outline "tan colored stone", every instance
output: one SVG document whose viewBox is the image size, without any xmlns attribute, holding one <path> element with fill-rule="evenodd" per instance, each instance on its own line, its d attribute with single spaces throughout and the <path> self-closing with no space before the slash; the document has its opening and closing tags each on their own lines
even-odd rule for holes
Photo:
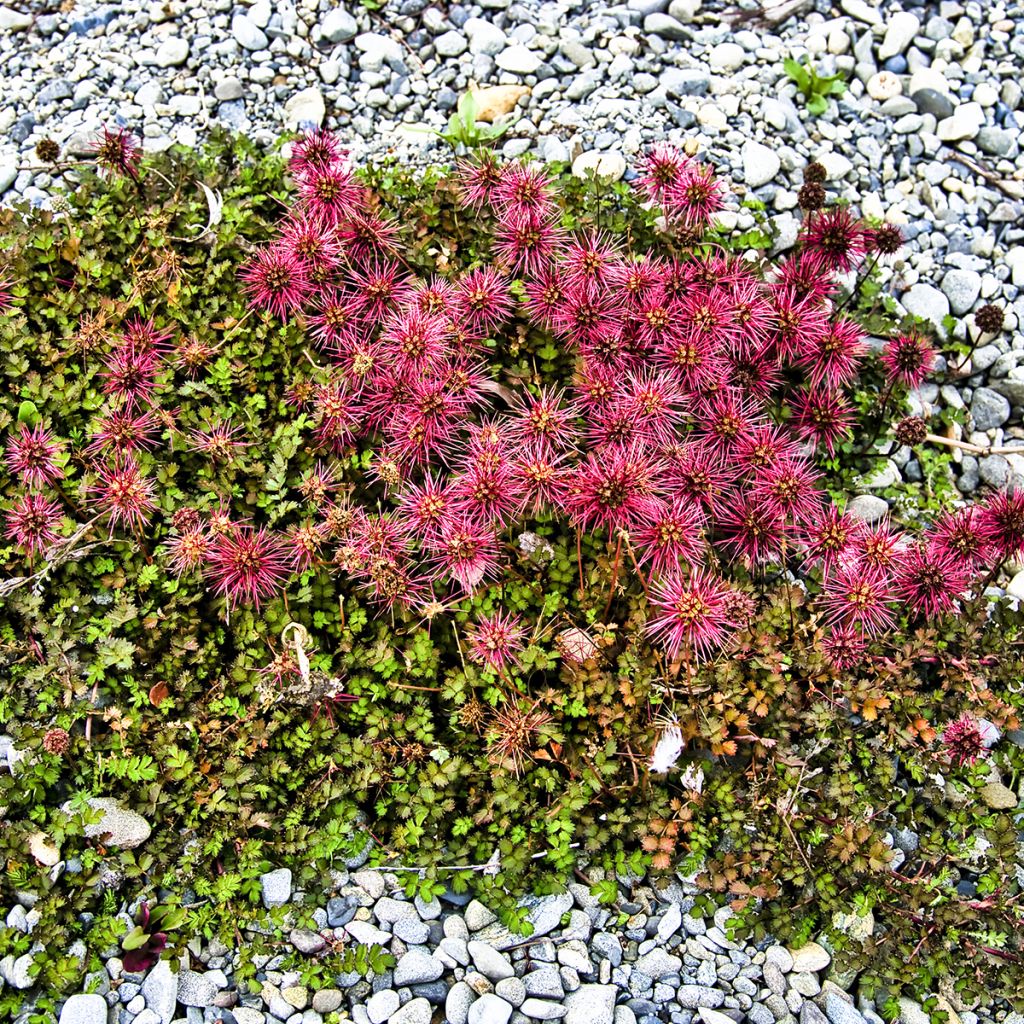
<svg viewBox="0 0 1024 1024">
<path fill-rule="evenodd" d="M 477 105 L 476 117 L 478 121 L 492 123 L 499 117 L 512 111 L 522 97 L 530 94 L 530 88 L 522 85 L 503 85 L 480 88 L 471 88 L 471 92 Z"/>
</svg>

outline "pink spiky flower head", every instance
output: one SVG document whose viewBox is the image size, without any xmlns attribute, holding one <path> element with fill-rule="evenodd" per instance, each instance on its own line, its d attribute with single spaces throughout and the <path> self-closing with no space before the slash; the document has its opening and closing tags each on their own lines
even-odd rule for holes
<svg viewBox="0 0 1024 1024">
<path fill-rule="evenodd" d="M 492 198 L 504 222 L 509 223 L 528 218 L 549 219 L 555 211 L 555 205 L 550 193 L 550 177 L 540 165 L 532 164 L 514 163 L 506 166 L 500 182 L 493 191 Z"/>
<path fill-rule="evenodd" d="M 328 226 L 336 226 L 361 211 L 363 197 L 362 192 L 347 161 L 335 161 L 325 166 L 310 166 L 299 180 L 299 194 L 302 205 L 313 216 Z"/>
<path fill-rule="evenodd" d="M 112 131 L 104 125 L 102 137 L 92 145 L 97 165 L 102 168 L 111 176 L 124 175 L 134 180 L 138 179 L 138 168 L 141 157 L 141 151 L 135 137 L 125 127 L 118 127 L 116 131 Z"/>
<path fill-rule="evenodd" d="M 654 144 L 643 157 L 640 168 L 640 173 L 633 185 L 643 190 L 652 201 L 661 202 L 669 191 L 678 186 L 684 173 L 692 163 L 691 159 L 670 144 L 658 142 Z"/>
<path fill-rule="evenodd" d="M 930 542 L 943 554 L 950 554 L 956 559 L 973 569 L 977 569 L 989 563 L 993 553 L 992 542 L 984 526 L 983 510 L 980 506 L 969 505 L 959 509 L 943 511 L 935 523 Z"/>
<path fill-rule="evenodd" d="M 499 673 L 509 668 L 518 666 L 518 654 L 521 650 L 526 631 L 522 625 L 521 618 L 504 612 L 498 612 L 492 615 L 480 618 L 470 633 L 470 658 Z"/>
<path fill-rule="evenodd" d="M 199 525 L 191 525 L 167 540 L 164 545 L 168 567 L 179 577 L 188 572 L 201 568 L 208 558 L 211 541 L 207 532 Z"/>
<path fill-rule="evenodd" d="M 648 619 L 646 629 L 648 635 L 663 643 L 670 658 L 675 659 L 682 652 L 686 652 L 698 659 L 705 658 L 726 642 L 734 626 L 727 613 L 729 587 L 705 570 L 698 569 L 685 576 L 679 571 L 670 572 L 658 580 L 652 588 L 651 604 L 654 614 Z"/>
<path fill-rule="evenodd" d="M 665 213 L 672 219 L 680 221 L 685 228 L 693 232 L 701 232 L 708 227 L 714 214 L 723 207 L 722 189 L 711 166 L 694 164 L 686 168 L 680 176 L 678 181 L 666 190 L 664 200 Z"/>
<path fill-rule="evenodd" d="M 881 356 L 881 361 L 886 368 L 893 383 L 900 383 L 914 389 L 922 382 L 934 366 L 936 351 L 923 336 L 912 331 L 905 334 L 898 334 L 888 340 Z"/>
<path fill-rule="evenodd" d="M 896 595 L 890 578 L 883 571 L 863 563 L 839 564 L 825 581 L 822 599 L 827 622 L 834 627 L 857 626 L 867 634 L 875 634 L 892 628 L 895 621 L 892 603 Z"/>
<path fill-rule="evenodd" d="M 15 475 L 30 489 L 37 489 L 47 484 L 51 484 L 64 477 L 64 471 L 60 461 L 65 446 L 40 424 L 31 429 L 22 423 L 7 442 L 5 457 L 9 470 Z"/>
<path fill-rule="evenodd" d="M 156 506 L 153 481 L 145 477 L 137 462 L 129 456 L 119 456 L 113 463 L 98 470 L 97 479 L 92 488 L 98 513 L 108 515 L 111 533 L 117 526 L 137 531 L 145 525 Z"/>
<path fill-rule="evenodd" d="M 215 594 L 225 599 L 229 612 L 242 604 L 249 604 L 258 609 L 263 602 L 277 596 L 283 589 L 292 572 L 293 560 L 291 553 L 283 540 L 264 528 L 233 524 L 231 529 L 215 536 L 212 542 L 204 572 L 211 583 Z"/>
<path fill-rule="evenodd" d="M 295 254 L 276 244 L 264 247 L 257 252 L 242 272 L 242 277 L 249 296 L 249 304 L 256 309 L 269 312 L 284 320 L 301 307 L 310 293 L 309 266 Z"/>
<path fill-rule="evenodd" d="M 700 506 L 685 496 L 679 496 L 670 502 L 659 502 L 652 507 L 651 518 L 636 531 L 636 541 L 641 562 L 650 562 L 656 573 L 679 569 L 681 565 L 692 564 L 700 557 L 704 546 L 704 516 Z"/>
<path fill-rule="evenodd" d="M 459 161 L 456 175 L 463 204 L 469 207 L 478 209 L 494 202 L 496 189 L 502 184 L 507 168 L 492 151 L 485 150 L 472 158 Z"/>
<path fill-rule="evenodd" d="M 854 625 L 835 626 L 821 641 L 822 650 L 826 658 L 837 671 L 845 671 L 862 662 L 867 645 L 864 636 Z"/>
<path fill-rule="evenodd" d="M 496 574 L 499 568 L 497 538 L 493 528 L 482 524 L 465 513 L 449 516 L 441 525 L 439 538 L 430 544 L 435 553 L 435 576 L 439 578 L 448 577 L 469 593 L 485 579 Z"/>
<path fill-rule="evenodd" d="M 937 545 L 915 545 L 902 552 L 902 557 L 895 576 L 895 585 L 898 597 L 905 603 L 909 611 L 930 620 L 954 608 L 956 599 L 962 595 L 968 586 L 971 574 L 963 562 Z"/>
<path fill-rule="evenodd" d="M 1005 559 L 1016 557 L 1024 548 L 1024 492 L 1018 491 L 1013 492 L 1001 491 L 989 497 L 982 506 L 978 519 L 978 524 L 983 534 L 996 551 L 1000 558 Z"/>
<path fill-rule="evenodd" d="M 59 504 L 38 494 L 29 493 L 22 496 L 5 512 L 5 535 L 16 544 L 20 546 L 30 558 L 43 550 L 59 538 L 57 530 L 63 518 L 63 514 Z"/>
<path fill-rule="evenodd" d="M 458 308 L 468 328 L 480 336 L 487 336 L 506 320 L 511 313 L 513 304 L 506 280 L 496 271 L 486 266 L 469 272 L 458 283 Z"/>
<path fill-rule="evenodd" d="M 805 225 L 803 233 L 804 250 L 821 257 L 829 269 L 847 273 L 861 260 L 867 248 L 868 236 L 863 224 L 842 207 L 834 207 L 818 214 Z"/>
<path fill-rule="evenodd" d="M 614 445 L 588 452 L 586 459 L 575 469 L 567 482 L 567 492 L 564 498 L 566 508 L 575 523 L 587 530 L 603 527 L 612 530 L 619 528 L 631 529 L 648 519 L 658 487 L 660 464 L 637 445 L 627 447 Z"/>
<path fill-rule="evenodd" d="M 313 171 L 332 166 L 343 158 L 343 153 L 339 140 L 335 134 L 326 129 L 318 129 L 306 132 L 292 143 L 289 167 L 295 175 L 304 176 Z"/>
<path fill-rule="evenodd" d="M 987 749 L 986 738 L 981 724 L 978 719 L 968 713 L 964 713 L 946 727 L 942 735 L 942 742 L 952 762 L 958 766 L 971 765 L 984 755 Z"/>
</svg>

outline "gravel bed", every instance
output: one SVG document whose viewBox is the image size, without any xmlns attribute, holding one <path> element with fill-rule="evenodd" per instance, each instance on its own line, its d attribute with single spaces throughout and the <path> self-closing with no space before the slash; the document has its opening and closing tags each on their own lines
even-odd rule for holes
<svg viewBox="0 0 1024 1024">
<path fill-rule="evenodd" d="M 312 912 L 317 928 L 293 928 L 295 912 L 289 907 L 278 954 L 255 956 L 257 991 L 233 981 L 239 953 L 222 943 L 193 940 L 179 964 L 163 960 L 145 974 L 128 974 L 114 949 L 103 954 L 106 968 L 88 976 L 83 992 L 66 1000 L 58 1024 L 324 1024 L 325 1017 L 362 1024 L 525 1024 L 538 1020 L 577 1024 L 883 1024 L 874 1001 L 846 993 L 854 978 L 837 970 L 825 945 L 815 941 L 790 950 L 768 939 L 751 946 L 729 938 L 729 908 L 703 920 L 690 914 L 697 891 L 690 878 L 678 877 L 658 890 L 634 879 L 614 908 L 601 906 L 586 885 L 572 883 L 565 893 L 523 900 L 535 932 L 527 940 L 513 934 L 480 902 L 451 892 L 429 902 L 405 899 L 395 873 L 359 869 L 334 873 L 328 900 Z M 396 967 L 366 981 L 355 973 L 337 976 L 325 987 L 308 987 L 298 970 L 283 967 L 288 953 L 311 960 L 355 942 L 378 944 L 396 956 Z M 966 1006 L 940 984 L 936 995 L 951 1024 L 1024 1024 L 1024 1016 Z M 289 869 L 278 869 L 262 876 L 262 898 L 266 908 L 280 908 L 297 899 Z M 0 961 L 0 974 L 7 983 L 28 988 L 30 956 Z M 929 1024 L 929 1016 L 917 1002 L 902 998 L 899 1024 Z M 853 935 L 869 934 L 874 924 L 870 914 L 840 922 Z M 16 922 L 12 926 L 30 929 L 23 907 Z M 908 846 L 907 835 L 895 839 Z"/>
</svg>

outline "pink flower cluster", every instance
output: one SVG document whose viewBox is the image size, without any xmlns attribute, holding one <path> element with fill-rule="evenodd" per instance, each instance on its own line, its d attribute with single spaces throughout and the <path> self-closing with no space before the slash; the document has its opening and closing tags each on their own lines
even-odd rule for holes
<svg viewBox="0 0 1024 1024">
<path fill-rule="evenodd" d="M 558 192 L 543 168 L 482 157 L 457 171 L 466 215 L 492 226 L 491 260 L 450 275 L 422 276 L 410 269 L 400 242 L 403 230 L 360 183 L 334 135 L 316 131 L 295 144 L 291 164 L 298 196 L 275 241 L 256 253 L 242 273 L 250 303 L 257 310 L 301 323 L 323 362 L 310 377 L 293 380 L 288 400 L 313 421 L 311 442 L 320 458 L 298 487 L 313 512 L 285 533 L 236 522 L 226 510 L 178 509 L 166 553 L 176 572 L 200 571 L 229 606 L 260 603 L 279 593 L 293 574 L 326 565 L 354 581 L 383 607 L 422 608 L 502 577 L 508 530 L 530 518 L 557 519 L 628 545 L 641 572 L 651 574 L 649 631 L 674 656 L 706 657 L 722 645 L 743 615 L 732 566 L 751 575 L 772 564 L 803 574 L 832 630 L 830 651 L 837 664 L 851 664 L 869 637 L 891 628 L 901 607 L 927 619 L 949 610 L 991 560 L 1010 556 L 1024 545 L 1024 497 L 998 494 L 983 506 L 946 514 L 922 540 L 884 525 L 868 528 L 830 503 L 815 464 L 849 437 L 855 416 L 847 394 L 867 353 L 863 331 L 836 308 L 836 275 L 856 267 L 875 244 L 873 234 L 841 208 L 820 210 L 807 219 L 797 250 L 766 276 L 744 260 L 693 245 L 722 204 L 723 192 L 711 169 L 659 145 L 647 157 L 637 184 L 665 213 L 677 256 L 638 254 L 597 230 L 564 231 Z M 176 366 L 194 376 L 213 353 L 192 338 L 172 344 L 152 321 L 128 320 L 107 357 L 101 380 L 108 404 L 84 454 L 92 471 L 92 510 L 115 528 L 138 531 L 156 511 L 155 489 L 138 464 L 173 415 L 156 404 L 164 370 Z M 7 464 L 29 490 L 7 513 L 7 535 L 33 553 L 55 539 L 61 508 L 36 492 L 59 481 L 61 443 L 42 428 L 16 431 L 7 444 Z M 568 368 L 560 382 L 527 386 L 499 373 L 498 356 L 513 339 L 557 342 Z M 512 665 L 527 632 L 516 619 L 499 614 L 475 626 L 471 655 L 494 669 Z M 935 357 L 925 339 L 911 333 L 890 339 L 881 360 L 891 389 L 920 382 Z M 189 434 L 186 447 L 214 461 L 229 461 L 247 444 L 229 422 Z M 344 483 L 337 459 L 361 448 L 373 451 L 366 477 Z"/>
</svg>

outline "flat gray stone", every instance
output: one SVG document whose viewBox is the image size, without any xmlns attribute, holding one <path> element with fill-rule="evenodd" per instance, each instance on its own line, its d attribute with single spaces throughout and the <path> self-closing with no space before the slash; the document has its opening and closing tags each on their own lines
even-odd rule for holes
<svg viewBox="0 0 1024 1024">
<path fill-rule="evenodd" d="M 615 1016 L 615 1003 L 617 988 L 612 985 L 586 984 L 569 993 L 564 1002 L 566 1013 L 564 1019 L 567 1024 L 614 1024 Z"/>
<path fill-rule="evenodd" d="M 400 1008 L 400 999 L 398 993 L 391 989 L 386 989 L 373 994 L 366 1004 L 366 1010 L 371 1024 L 383 1024 Z"/>
<path fill-rule="evenodd" d="M 438 979 L 443 972 L 444 966 L 442 962 L 422 948 L 415 947 L 408 950 L 398 961 L 394 971 L 393 984 L 398 987 L 432 982 Z"/>
<path fill-rule="evenodd" d="M 287 868 L 281 868 L 263 874 L 260 878 L 263 904 L 268 909 L 286 904 L 291 897 L 292 885 L 292 871 Z"/>
<path fill-rule="evenodd" d="M 983 387 L 975 389 L 972 398 L 970 410 L 973 423 L 976 430 L 985 431 L 1001 426 L 1009 419 L 1011 411 L 1010 403 L 1003 395 L 992 389 Z"/>
<path fill-rule="evenodd" d="M 211 1005 L 219 990 L 219 986 L 205 974 L 189 970 L 183 970 L 178 974 L 177 997 L 179 1002 L 186 1007 L 193 1007 L 204 1008 Z"/>
<path fill-rule="evenodd" d="M 469 941 L 467 949 L 477 970 L 491 981 L 496 981 L 514 976 L 514 970 L 510 962 L 499 952 L 485 943 L 477 941 Z"/>
<path fill-rule="evenodd" d="M 331 43 L 339 43 L 348 41 L 354 38 L 358 31 L 358 25 L 355 18 L 342 7 L 336 7 L 328 12 L 321 21 L 320 28 L 322 37 Z"/>
<path fill-rule="evenodd" d="M 175 1016 L 178 986 L 178 979 L 167 961 L 161 960 L 149 971 L 141 985 L 141 994 L 145 999 L 147 1008 L 156 1012 L 162 1024 L 170 1024 Z"/>
<path fill-rule="evenodd" d="M 493 993 L 486 993 L 476 1000 L 469 1009 L 468 1024 L 507 1024 L 513 1012 L 513 1006 Z"/>
<path fill-rule="evenodd" d="M 558 1020 L 565 1016 L 567 1012 L 566 1007 L 558 1003 L 534 998 L 527 998 L 519 1009 L 526 1016 L 538 1020 Z"/>
<path fill-rule="evenodd" d="M 656 981 L 665 976 L 682 973 L 682 960 L 677 956 L 672 955 L 660 948 L 656 948 L 636 961 L 635 969 L 640 971 L 647 976 Z"/>
<path fill-rule="evenodd" d="M 103 996 L 95 994 L 75 994 L 68 998 L 61 1010 L 59 1018 L 59 1024 L 107 1024 L 107 1004 Z"/>
<path fill-rule="evenodd" d="M 468 1024 L 468 1016 L 470 1007 L 476 998 L 475 992 L 463 981 L 458 981 L 449 991 L 445 1003 L 445 1016 L 449 1024 Z"/>
<path fill-rule="evenodd" d="M 425 998 L 413 998 L 389 1018 L 388 1024 L 430 1024 L 433 1012 L 430 1002 Z"/>
<path fill-rule="evenodd" d="M 694 1010 L 703 1007 L 714 1009 L 719 1007 L 724 1003 L 725 995 L 721 990 L 701 985 L 681 985 L 677 993 L 677 1000 L 684 1009 Z"/>
</svg>

